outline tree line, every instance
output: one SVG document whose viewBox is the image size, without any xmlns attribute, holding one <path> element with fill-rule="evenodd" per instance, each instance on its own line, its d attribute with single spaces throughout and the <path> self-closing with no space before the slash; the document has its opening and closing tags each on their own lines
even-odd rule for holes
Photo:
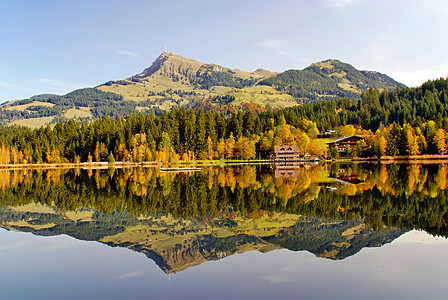
<svg viewBox="0 0 448 300">
<path fill-rule="evenodd" d="M 105 116 L 89 123 L 80 124 L 72 120 L 56 123 L 55 127 L 47 126 L 32 130 L 24 127 L 0 127 L 0 163 L 50 163 L 118 160 L 135 162 L 150 161 L 175 162 L 180 160 L 187 161 L 202 159 L 236 158 L 243 159 L 251 159 L 255 157 L 257 148 L 271 149 L 273 144 L 286 143 L 301 143 L 305 149 L 311 143 L 308 134 L 317 135 L 319 131 L 314 123 L 304 119 L 295 127 L 286 123 L 283 116 L 279 120 L 263 118 L 249 111 L 245 112 L 239 111 L 226 118 L 223 113 L 197 111 L 196 115 L 193 110 L 181 107 L 162 112 L 161 116 L 141 114 L 131 114 L 125 118 Z"/>
</svg>

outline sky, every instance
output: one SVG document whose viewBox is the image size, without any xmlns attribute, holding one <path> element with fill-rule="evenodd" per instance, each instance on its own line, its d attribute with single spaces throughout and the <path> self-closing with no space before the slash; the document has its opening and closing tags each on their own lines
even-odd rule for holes
<svg viewBox="0 0 448 300">
<path fill-rule="evenodd" d="M 259 68 L 280 72 L 290 69 L 304 69 L 312 63 L 331 58 L 351 64 L 358 69 L 382 72 L 411 87 L 420 85 L 427 80 L 448 76 L 448 1 L 442 0 L 243 0 L 212 1 L 208 0 L 119 0 L 40 0 L 0 0 L 0 103 L 10 100 L 27 98 L 42 93 L 64 94 L 79 88 L 96 86 L 108 81 L 122 79 L 139 73 L 149 66 L 165 50 L 205 63 L 213 63 L 230 68 L 253 71 Z"/>
</svg>

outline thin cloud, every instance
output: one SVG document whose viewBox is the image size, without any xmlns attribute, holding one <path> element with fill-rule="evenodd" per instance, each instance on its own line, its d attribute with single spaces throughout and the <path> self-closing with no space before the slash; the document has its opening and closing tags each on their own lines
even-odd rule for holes
<svg viewBox="0 0 448 300">
<path fill-rule="evenodd" d="M 325 6 L 330 7 L 337 8 L 341 8 L 354 5 L 359 3 L 363 1 L 361 0 L 324 0 L 323 3 Z"/>
<path fill-rule="evenodd" d="M 277 275 L 273 274 L 275 275 L 270 275 L 262 277 L 262 279 L 267 281 L 273 284 L 278 283 L 291 282 L 295 280 L 291 277 L 279 275 Z"/>
<path fill-rule="evenodd" d="M 142 272 L 138 271 L 132 271 L 134 272 L 125 273 L 118 276 L 118 278 L 123 279 L 127 278 L 131 278 L 140 277 L 144 275 Z"/>
<path fill-rule="evenodd" d="M 277 53 L 278 54 L 286 57 L 293 61 L 302 62 L 300 63 L 305 63 L 310 60 L 302 54 L 304 53 L 291 52 L 283 50 L 278 50 Z"/>
<path fill-rule="evenodd" d="M 132 51 L 118 50 L 113 50 L 113 52 L 117 54 L 122 55 L 133 57 L 136 57 L 140 55 L 140 54 L 141 53 Z"/>
<path fill-rule="evenodd" d="M 287 49 L 290 48 L 287 44 L 291 44 L 283 40 L 276 39 L 270 38 L 266 38 L 254 45 L 268 49 L 272 49 L 278 55 L 286 57 L 291 60 L 293 61 L 302 62 L 307 62 L 308 58 L 303 55 L 305 54 L 301 52 L 291 51 Z"/>
<path fill-rule="evenodd" d="M 267 48 L 277 48 L 282 46 L 286 43 L 284 41 L 276 39 L 268 38 L 266 38 L 261 41 L 256 43 L 255 45 L 260 47 Z"/>
</svg>

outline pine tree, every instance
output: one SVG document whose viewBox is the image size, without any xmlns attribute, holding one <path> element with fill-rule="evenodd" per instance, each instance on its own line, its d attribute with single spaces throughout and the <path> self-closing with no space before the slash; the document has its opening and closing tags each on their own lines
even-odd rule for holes
<svg viewBox="0 0 448 300">
<path fill-rule="evenodd" d="M 196 119 L 195 134 L 196 144 L 195 151 L 197 155 L 201 155 L 206 149 L 206 119 L 202 109 L 201 108 L 198 112 Z"/>
<path fill-rule="evenodd" d="M 194 151 L 196 146 L 196 119 L 194 113 L 192 109 L 189 109 L 186 113 L 186 115 L 184 123 L 184 142 L 186 152 L 190 151 Z"/>
</svg>

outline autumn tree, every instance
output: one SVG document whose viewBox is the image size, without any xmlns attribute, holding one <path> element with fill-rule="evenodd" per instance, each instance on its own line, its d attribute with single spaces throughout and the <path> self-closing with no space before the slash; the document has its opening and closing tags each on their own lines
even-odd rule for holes
<svg viewBox="0 0 448 300">
<path fill-rule="evenodd" d="M 218 140 L 217 149 L 216 147 L 218 157 L 222 159 L 223 158 L 226 156 L 226 144 L 223 138 L 220 138 L 219 142 Z"/>
<path fill-rule="evenodd" d="M 446 138 L 446 131 L 443 129 L 441 128 L 436 131 L 433 139 L 436 146 L 439 154 L 443 155 L 445 154 L 447 149 Z"/>
<path fill-rule="evenodd" d="M 8 148 L 6 147 L 4 143 L 2 143 L 2 145 L 0 147 L 0 163 L 3 164 L 9 164 L 10 160 L 10 152 Z"/>
<path fill-rule="evenodd" d="M 273 130 L 269 130 L 269 131 L 262 135 L 260 142 L 260 148 L 264 150 L 268 150 L 272 149 L 274 142 L 274 132 Z"/>
<path fill-rule="evenodd" d="M 405 124 L 403 127 L 406 143 L 407 141 L 407 154 L 412 155 L 416 155 L 420 154 L 420 150 L 418 140 L 416 136 L 415 137 L 415 132 L 413 128 L 408 124 Z"/>
<path fill-rule="evenodd" d="M 291 128 L 290 125 L 286 124 L 280 127 L 279 128 L 279 133 L 282 145 L 283 144 L 287 144 L 289 145 L 294 143 L 294 136 L 291 132 Z"/>
<path fill-rule="evenodd" d="M 314 155 L 321 156 L 323 153 L 322 149 L 319 146 L 317 142 L 313 139 L 311 139 L 308 148 L 308 152 L 312 155 Z"/>
<path fill-rule="evenodd" d="M 354 126 L 351 124 L 347 125 L 346 125 L 342 128 L 341 133 L 342 136 L 351 136 L 355 135 L 356 130 Z"/>
<path fill-rule="evenodd" d="M 235 156 L 236 156 L 241 159 L 246 160 L 250 159 L 255 158 L 256 153 L 255 152 L 255 146 L 252 141 L 248 138 L 244 137 L 239 137 L 235 145 Z"/>
<path fill-rule="evenodd" d="M 304 155 L 307 153 L 308 147 L 310 143 L 310 139 L 306 133 L 301 131 L 299 131 L 295 137 L 297 145 L 298 148 L 303 155 Z"/>
<path fill-rule="evenodd" d="M 226 141 L 226 145 L 225 150 L 227 159 L 228 158 L 233 158 L 234 155 L 235 141 L 234 137 L 232 132 L 231 132 L 229 137 Z"/>
<path fill-rule="evenodd" d="M 209 135 L 207 138 L 206 159 L 207 158 L 208 160 L 212 160 L 214 156 L 213 145 L 212 139 Z"/>
</svg>

